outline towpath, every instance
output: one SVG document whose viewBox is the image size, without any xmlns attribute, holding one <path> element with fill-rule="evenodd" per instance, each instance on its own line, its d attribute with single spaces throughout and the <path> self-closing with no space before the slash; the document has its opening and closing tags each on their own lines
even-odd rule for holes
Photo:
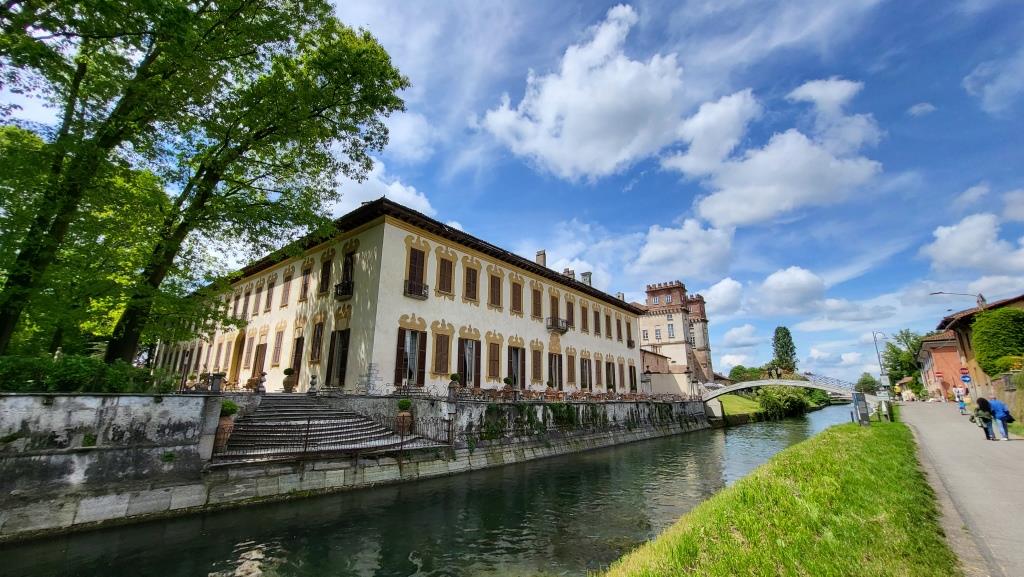
<svg viewBox="0 0 1024 577">
<path fill-rule="evenodd" d="M 1024 575 L 1024 439 L 1014 438 L 1009 442 L 994 442 L 985 440 L 983 432 L 958 411 L 953 403 L 906 403 L 901 408 L 901 418 L 915 431 L 923 464 L 943 506 L 944 525 L 952 547 L 961 557 L 967 574 L 971 576 L 1012 577 Z"/>
</svg>

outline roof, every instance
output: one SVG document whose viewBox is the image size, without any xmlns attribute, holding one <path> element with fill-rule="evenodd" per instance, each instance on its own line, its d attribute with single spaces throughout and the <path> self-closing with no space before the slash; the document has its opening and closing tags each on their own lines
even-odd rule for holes
<svg viewBox="0 0 1024 577">
<path fill-rule="evenodd" d="M 660 357 L 667 359 L 671 358 L 666 355 L 665 355 L 648 350 L 641 347 L 641 349 L 642 353 L 655 356 Z"/>
<path fill-rule="evenodd" d="M 944 330 L 951 329 L 962 320 L 971 318 L 983 309 L 977 307 L 973 307 L 952 314 L 943 318 L 937 326 L 937 330 Z M 999 308 L 1024 301 L 1024 294 L 986 304 L 984 310 Z"/>
<path fill-rule="evenodd" d="M 568 286 L 589 296 L 638 315 L 645 313 L 642 309 L 591 286 L 501 248 L 386 198 L 382 197 L 374 201 L 368 202 L 335 220 L 333 233 L 312 233 L 244 267 L 240 272 L 245 276 L 257 273 L 293 256 L 295 249 L 309 249 L 341 233 L 347 232 L 386 215 L 425 230 L 438 236 L 466 246 L 499 260 L 560 284 Z"/>
<path fill-rule="evenodd" d="M 940 342 L 944 341 L 955 340 L 955 332 L 951 330 L 947 330 L 942 332 L 936 333 L 922 338 L 922 343 L 935 342 Z"/>
</svg>

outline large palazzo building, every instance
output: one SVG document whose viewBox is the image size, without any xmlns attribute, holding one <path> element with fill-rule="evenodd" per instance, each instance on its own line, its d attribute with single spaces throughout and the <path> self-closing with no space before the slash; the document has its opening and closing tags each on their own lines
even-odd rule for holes
<svg viewBox="0 0 1024 577">
<path fill-rule="evenodd" d="M 590 286 L 588 273 L 577 280 L 571 271 L 560 273 L 547 268 L 543 250 L 532 262 L 384 198 L 366 204 L 335 221 L 336 234 L 326 242 L 300 241 L 301 255 L 285 257 L 279 252 L 246 266 L 225 299 L 230 312 L 246 321 L 244 329 L 225 328 L 190 342 L 164 347 L 156 363 L 192 374 L 224 372 L 229 383 L 244 383 L 266 371 L 267 391 L 281 391 L 286 366 L 298 376 L 298 391 L 307 390 L 314 375 L 318 384 L 356 393 L 387 394 L 404 385 L 443 395 L 454 372 L 466 387 L 501 388 L 507 376 L 516 388 L 607 391 L 625 392 L 639 390 L 640 351 L 635 341 L 641 309 Z"/>
<path fill-rule="evenodd" d="M 633 303 L 645 311 L 639 319 L 641 346 L 646 350 L 668 358 L 669 373 L 684 375 L 685 385 L 692 391 L 695 385 L 714 381 L 712 366 L 704 298 L 700 295 L 689 296 L 683 283 L 678 280 L 647 285 L 645 304 Z M 658 390 L 655 386 L 655 392 L 670 392 Z"/>
</svg>

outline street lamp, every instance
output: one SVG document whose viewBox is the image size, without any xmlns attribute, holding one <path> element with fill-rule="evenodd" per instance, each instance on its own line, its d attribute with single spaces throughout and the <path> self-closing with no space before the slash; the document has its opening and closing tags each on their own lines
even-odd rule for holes
<svg viewBox="0 0 1024 577">
<path fill-rule="evenodd" d="M 983 295 L 980 293 L 975 294 L 967 293 L 962 293 L 939 291 L 928 293 L 933 296 L 937 295 L 970 296 L 976 298 L 977 307 L 982 310 L 986 308 L 987 302 Z"/>
<path fill-rule="evenodd" d="M 888 339 L 888 336 L 884 332 L 872 330 L 872 334 L 873 340 L 876 353 L 876 356 L 880 370 L 880 376 L 885 376 L 886 372 L 881 360 L 880 353 L 878 347 L 877 338 L 879 335 L 884 339 Z"/>
</svg>

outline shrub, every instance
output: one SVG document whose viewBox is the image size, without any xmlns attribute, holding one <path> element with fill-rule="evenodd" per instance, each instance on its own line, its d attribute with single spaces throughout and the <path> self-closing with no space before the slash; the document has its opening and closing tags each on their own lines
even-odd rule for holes
<svg viewBox="0 0 1024 577">
<path fill-rule="evenodd" d="M 1004 357 L 1024 354 L 1024 310 L 1006 307 L 982 312 L 977 315 L 972 327 L 972 346 L 979 364 L 983 371 L 991 377 L 1005 371 L 1000 371 L 1000 360 Z"/>
<path fill-rule="evenodd" d="M 15 392 L 46 392 L 171 393 L 177 388 L 177 379 L 170 373 L 162 369 L 151 370 L 144 367 L 136 367 L 122 361 L 117 361 L 109 365 L 94 357 L 78 355 L 65 355 L 55 360 L 48 356 L 29 357 L 15 356 L 0 357 L 0 391 Z"/>
<path fill-rule="evenodd" d="M 294 374 L 294 369 L 290 367 L 288 367 L 283 370 L 283 373 L 286 377 L 291 375 Z"/>
<path fill-rule="evenodd" d="M 226 417 L 231 416 L 237 413 L 239 409 L 238 405 L 230 399 L 225 399 L 222 403 L 220 413 L 220 417 Z"/>
<path fill-rule="evenodd" d="M 401 411 L 409 411 L 412 406 L 412 401 L 409 399 L 402 399 L 398 401 L 397 407 Z"/>
<path fill-rule="evenodd" d="M 50 357 L 5 356 L 0 358 L 0 391 L 11 392 L 42 392 L 47 390 L 45 383 L 47 376 L 52 368 L 53 362 Z"/>
</svg>

